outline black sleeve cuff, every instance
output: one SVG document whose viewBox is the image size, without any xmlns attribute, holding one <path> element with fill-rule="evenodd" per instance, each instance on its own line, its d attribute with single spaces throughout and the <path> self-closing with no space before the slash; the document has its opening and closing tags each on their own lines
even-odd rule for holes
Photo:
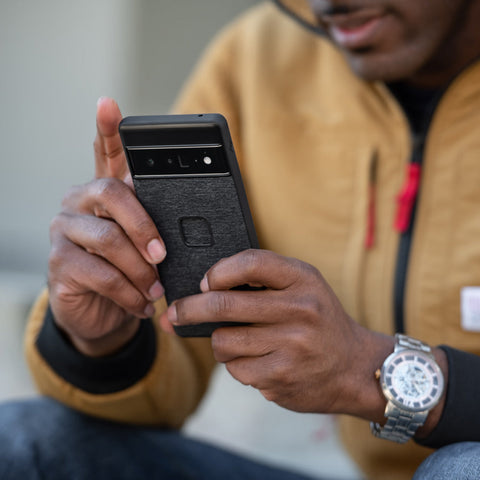
<svg viewBox="0 0 480 480">
<path fill-rule="evenodd" d="M 427 438 L 415 441 L 421 445 L 433 448 L 438 448 L 451 443 L 467 441 L 480 441 L 480 417 L 479 412 L 480 386 L 480 357 L 476 355 L 457 350 L 446 346 L 441 346 L 447 355 L 448 363 L 448 381 L 446 401 L 443 413 L 438 424 Z"/>
<path fill-rule="evenodd" d="M 55 323 L 52 311 L 49 306 L 44 323 L 36 342 L 37 349 L 53 370 L 61 377 L 76 387 L 93 394 L 107 394 L 123 390 L 133 385 L 146 375 L 154 361 L 156 354 L 156 337 L 153 325 L 150 319 L 141 320 L 140 326 L 134 338 L 119 352 L 109 356 L 98 358 L 88 357 L 77 351 L 71 344 Z"/>
</svg>

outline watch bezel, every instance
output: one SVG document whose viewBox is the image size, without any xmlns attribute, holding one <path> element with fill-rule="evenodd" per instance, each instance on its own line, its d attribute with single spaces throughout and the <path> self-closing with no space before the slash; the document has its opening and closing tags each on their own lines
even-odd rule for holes
<svg viewBox="0 0 480 480">
<path fill-rule="evenodd" d="M 431 356 L 421 351 L 412 349 L 403 349 L 403 350 L 392 353 L 385 361 L 381 369 L 380 382 L 382 390 L 386 398 L 399 408 L 411 412 L 419 412 L 428 411 L 438 404 L 443 392 L 444 386 L 444 380 L 442 372 L 439 366 Z M 426 367 L 429 371 L 432 378 L 432 385 L 429 392 L 421 402 L 405 402 L 405 399 L 394 390 L 391 379 L 393 373 L 396 367 L 406 361 L 413 362 Z M 435 378 L 437 383 L 435 385 Z"/>
</svg>

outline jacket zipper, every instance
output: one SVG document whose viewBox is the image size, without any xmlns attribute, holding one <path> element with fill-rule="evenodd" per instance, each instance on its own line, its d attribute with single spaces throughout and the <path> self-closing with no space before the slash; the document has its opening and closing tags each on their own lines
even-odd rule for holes
<svg viewBox="0 0 480 480">
<path fill-rule="evenodd" d="M 418 200 L 418 189 L 420 181 L 420 170 L 424 153 L 425 135 L 413 135 L 412 152 L 408 168 L 406 181 L 401 193 L 399 194 L 397 215 L 395 222 L 395 227 L 400 233 L 400 240 L 398 250 L 396 268 L 394 280 L 394 314 L 395 332 L 399 333 L 403 333 L 405 329 L 404 320 L 404 305 L 407 274 L 409 260 L 414 228 L 416 211 Z"/>
<path fill-rule="evenodd" d="M 405 183 L 398 197 L 397 212 L 394 228 L 400 232 L 400 237 L 394 281 L 393 303 L 394 311 L 394 324 L 395 332 L 401 333 L 405 332 L 404 304 L 409 261 L 414 232 L 415 220 L 421 182 L 420 174 L 423 161 L 425 147 L 434 114 L 449 85 L 438 90 L 425 109 L 421 123 L 416 129 L 408 118 L 412 138 L 410 162 L 407 167 L 407 174 Z M 408 117 L 401 103 L 397 98 L 400 107 Z"/>
</svg>

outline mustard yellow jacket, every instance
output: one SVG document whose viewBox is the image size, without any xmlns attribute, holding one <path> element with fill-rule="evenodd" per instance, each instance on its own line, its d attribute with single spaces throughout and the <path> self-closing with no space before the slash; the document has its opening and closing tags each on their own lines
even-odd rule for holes
<svg viewBox="0 0 480 480">
<path fill-rule="evenodd" d="M 175 107 L 176 112 L 220 112 L 227 116 L 241 167 L 261 246 L 311 263 L 323 273 L 352 317 L 372 330 L 393 334 L 393 284 L 400 234 L 393 228 L 396 212 L 396 198 L 402 186 L 412 147 L 409 127 L 405 115 L 384 84 L 362 82 L 351 71 L 340 53 L 325 39 L 300 25 L 268 2 L 248 12 L 220 34 L 197 67 Z M 405 299 L 405 329 L 408 334 L 433 344 L 447 344 L 473 353 L 480 354 L 480 334 L 461 329 L 460 292 L 464 286 L 480 286 L 480 62 L 465 70 L 446 91 L 435 113 L 427 138 Z M 35 342 L 43 324 L 48 298 L 45 292 L 34 307 L 26 335 L 27 358 L 40 391 L 86 413 L 124 422 L 178 427 L 195 408 L 207 386 L 210 371 L 214 365 L 208 339 L 182 339 L 162 334 L 157 327 L 157 355 L 148 373 L 127 388 L 107 394 L 91 394 L 67 382 L 41 355 Z M 371 437 L 368 422 L 343 417 L 341 427 L 346 447 L 370 479 L 409 479 L 418 464 L 431 451 L 412 442 L 402 446 Z M 374 244 L 368 249 L 365 245 L 372 187 L 375 199 Z M 283 2 L 300 14 L 309 15 L 304 1 Z"/>
</svg>

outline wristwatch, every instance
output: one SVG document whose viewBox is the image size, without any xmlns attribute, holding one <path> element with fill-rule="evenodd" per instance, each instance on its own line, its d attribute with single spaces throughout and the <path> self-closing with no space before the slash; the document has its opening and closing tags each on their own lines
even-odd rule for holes
<svg viewBox="0 0 480 480">
<path fill-rule="evenodd" d="M 394 352 L 385 361 L 381 368 L 379 377 L 382 390 L 387 400 L 387 405 L 385 411 L 386 423 L 383 427 L 377 423 L 371 422 L 371 431 L 377 437 L 401 443 L 407 442 L 424 423 L 430 410 L 438 403 L 442 395 L 444 387 L 444 380 L 442 372 L 435 360 L 429 346 L 423 342 L 401 334 L 396 334 Z"/>
</svg>

